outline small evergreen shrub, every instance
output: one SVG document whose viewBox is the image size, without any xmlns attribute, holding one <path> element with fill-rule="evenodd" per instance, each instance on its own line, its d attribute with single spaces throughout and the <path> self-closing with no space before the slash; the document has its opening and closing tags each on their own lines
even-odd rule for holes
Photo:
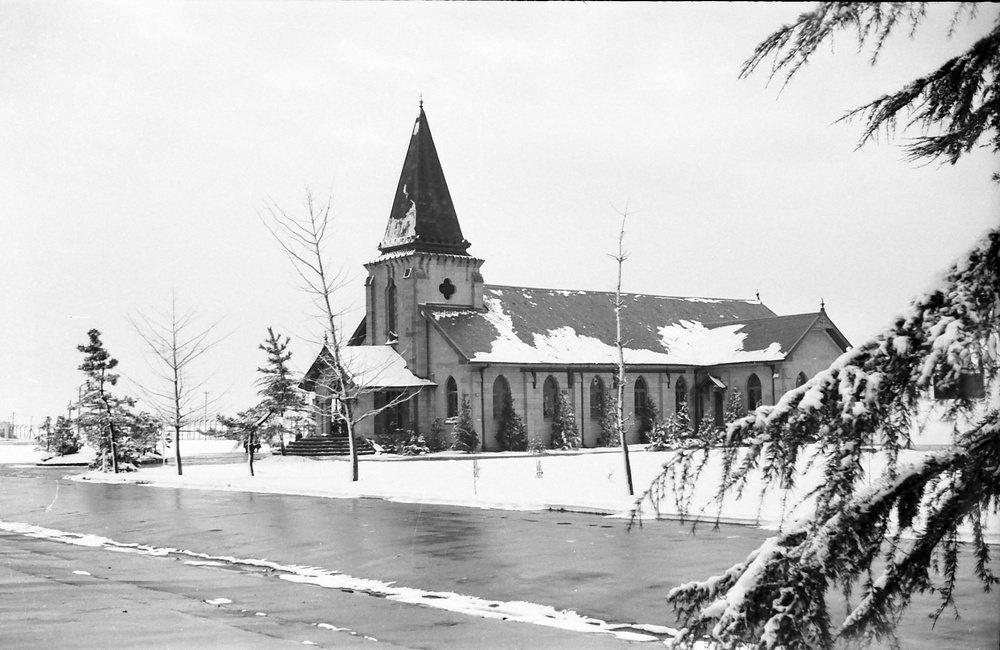
<svg viewBox="0 0 1000 650">
<path fill-rule="evenodd" d="M 747 409 L 744 407 L 741 392 L 738 388 L 734 388 L 730 394 L 726 409 L 724 416 L 724 420 L 726 427 L 736 421 L 743 418 L 747 415 Z M 725 444 L 729 446 L 740 446 L 743 442 L 741 437 L 738 435 L 733 439 L 728 439 L 724 428 L 720 436 L 720 444 Z"/>
<path fill-rule="evenodd" d="M 697 437 L 704 445 L 714 445 L 719 443 L 722 435 L 723 429 L 716 425 L 714 417 L 710 411 L 706 411 L 698 424 Z"/>
<path fill-rule="evenodd" d="M 645 450 L 652 451 L 661 451 L 679 448 L 689 444 L 693 437 L 693 432 L 690 426 L 688 409 L 686 403 L 682 403 L 681 407 L 678 412 L 663 421 L 658 421 L 650 433 L 650 440 Z"/>
<path fill-rule="evenodd" d="M 636 416 L 638 427 L 639 438 L 641 442 L 649 442 L 649 436 L 659 419 L 659 410 L 654 400 L 647 394 L 642 404 L 637 406 Z"/>
<path fill-rule="evenodd" d="M 407 430 L 404 435 L 405 442 L 402 443 L 399 453 L 405 456 L 411 456 L 424 455 L 430 453 L 430 451 L 423 436 L 418 432 L 411 430 Z"/>
<path fill-rule="evenodd" d="M 527 451 L 528 441 L 526 428 L 520 415 L 516 413 L 510 393 L 505 393 L 502 400 L 499 427 L 496 439 L 502 451 Z"/>
<path fill-rule="evenodd" d="M 445 427 L 441 418 L 436 418 L 431 424 L 431 432 L 426 438 L 427 445 L 430 452 L 439 452 L 447 449 L 447 443 L 444 436 L 444 431 Z"/>
<path fill-rule="evenodd" d="M 410 432 L 402 429 L 388 429 L 375 434 L 375 442 L 382 448 L 385 453 L 398 454 L 402 454 L 404 446 L 408 443 Z"/>
<path fill-rule="evenodd" d="M 545 449 L 545 445 L 541 438 L 537 435 L 532 435 L 528 444 L 528 449 L 531 453 L 540 455 L 544 453 Z"/>
<path fill-rule="evenodd" d="M 600 427 L 601 431 L 598 437 L 597 444 L 600 447 L 615 447 L 620 445 L 620 437 L 616 428 L 616 412 L 617 404 L 615 396 L 609 396 L 605 403 L 605 405 L 600 423 Z"/>
<path fill-rule="evenodd" d="M 551 445 L 553 449 L 567 450 L 580 448 L 580 439 L 573 409 L 565 391 L 560 391 L 556 397 L 555 411 L 552 426 L 552 434 Z"/>
<path fill-rule="evenodd" d="M 453 435 L 454 441 L 452 447 L 453 450 L 471 453 L 478 447 L 479 443 L 478 433 L 475 428 L 472 412 L 471 404 L 467 395 L 463 393 L 458 419 L 453 429 Z"/>
</svg>

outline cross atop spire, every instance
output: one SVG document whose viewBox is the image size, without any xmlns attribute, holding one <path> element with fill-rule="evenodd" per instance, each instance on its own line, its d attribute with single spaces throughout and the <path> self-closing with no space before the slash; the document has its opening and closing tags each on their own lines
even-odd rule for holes
<svg viewBox="0 0 1000 650">
<path fill-rule="evenodd" d="M 469 242 L 464 239 L 425 115 L 421 96 L 419 113 L 414 125 L 384 236 L 379 248 L 382 253 L 404 250 L 461 255 L 468 255 Z"/>
</svg>

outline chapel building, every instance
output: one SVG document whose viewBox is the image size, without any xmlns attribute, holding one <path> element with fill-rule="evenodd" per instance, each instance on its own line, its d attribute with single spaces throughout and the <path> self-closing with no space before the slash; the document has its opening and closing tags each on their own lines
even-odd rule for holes
<svg viewBox="0 0 1000 650">
<path fill-rule="evenodd" d="M 616 366 L 614 293 L 487 285 L 481 273 L 484 260 L 470 256 L 422 105 L 412 132 L 378 257 L 365 265 L 368 275 L 365 285 L 366 315 L 349 341 L 350 348 L 366 347 L 392 357 L 395 370 L 372 384 L 372 407 L 388 404 L 410 391 L 417 395 L 358 424 L 357 433 L 369 438 L 392 427 L 428 433 L 436 419 L 442 421 L 449 436 L 464 396 L 470 403 L 482 450 L 496 450 L 500 408 L 505 393 L 510 394 L 529 435 L 549 444 L 557 394 L 563 392 L 573 407 L 583 446 L 594 447 L 601 433 L 600 422 L 613 389 Z M 747 408 L 774 403 L 778 396 L 830 365 L 850 345 L 823 308 L 814 313 L 778 316 L 757 299 L 725 299 L 626 294 L 622 321 L 627 377 L 624 410 L 633 423 L 626 440 L 631 443 L 642 441 L 641 419 L 634 416 L 650 398 L 664 420 L 686 402 L 694 424 L 707 413 L 720 425 L 729 393 L 738 390 Z M 306 374 L 305 386 L 315 385 L 318 365 Z M 320 431 L 330 433 L 328 413 Z"/>
</svg>

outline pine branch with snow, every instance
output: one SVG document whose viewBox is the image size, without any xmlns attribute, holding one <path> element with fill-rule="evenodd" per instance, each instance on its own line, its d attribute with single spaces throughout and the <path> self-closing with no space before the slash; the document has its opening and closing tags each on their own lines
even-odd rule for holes
<svg viewBox="0 0 1000 650">
<path fill-rule="evenodd" d="M 770 541 L 724 575 L 673 589 L 668 598 L 686 628 L 680 640 L 681 647 L 694 645 L 704 634 L 727 647 L 742 644 L 764 648 L 829 648 L 836 639 L 870 640 L 892 638 L 894 624 L 914 593 L 935 587 L 942 598 L 939 614 L 951 603 L 960 541 L 965 533 L 976 559 L 975 573 L 987 589 L 998 581 L 989 568 L 989 550 L 982 533 L 986 517 L 1000 513 L 1000 386 L 997 381 L 1000 329 L 1000 230 L 991 232 L 928 293 L 920 298 L 882 334 L 841 356 L 832 366 L 783 396 L 775 406 L 764 406 L 728 426 L 717 501 L 740 494 L 753 474 L 761 477 L 766 485 L 786 489 L 795 485 L 805 459 L 807 468 L 821 475 L 818 487 L 807 494 L 814 514 Z M 916 465 L 901 465 L 899 452 L 910 447 L 920 403 L 936 391 L 949 390 L 968 372 L 983 374 L 984 397 L 965 396 L 951 401 L 946 414 L 955 427 L 952 447 L 926 456 Z M 679 450 L 644 496 L 656 510 L 671 508 L 691 517 L 692 486 L 706 467 L 711 452 L 704 443 Z M 861 600 L 834 630 L 825 599 L 832 588 L 850 591 L 861 583 Z M 887 459 L 884 473 L 867 478 L 864 469 L 873 445 Z M 744 448 L 731 443 L 746 440 Z"/>
</svg>

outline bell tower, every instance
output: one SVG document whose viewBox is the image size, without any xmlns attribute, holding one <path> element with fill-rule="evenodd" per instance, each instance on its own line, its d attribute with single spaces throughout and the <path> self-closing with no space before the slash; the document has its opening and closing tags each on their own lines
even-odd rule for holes
<svg viewBox="0 0 1000 650">
<path fill-rule="evenodd" d="M 468 255 L 469 243 L 463 236 L 421 101 L 419 113 L 415 121 L 383 238 L 379 245 L 380 257 L 365 265 L 368 272 L 366 284 L 366 340 L 371 345 L 391 344 L 395 346 L 413 372 L 425 376 L 429 371 L 427 349 L 427 324 L 420 314 L 420 306 L 428 304 L 445 305 L 468 309 L 481 309 L 483 305 L 483 280 L 479 270 L 484 261 Z"/>
</svg>

